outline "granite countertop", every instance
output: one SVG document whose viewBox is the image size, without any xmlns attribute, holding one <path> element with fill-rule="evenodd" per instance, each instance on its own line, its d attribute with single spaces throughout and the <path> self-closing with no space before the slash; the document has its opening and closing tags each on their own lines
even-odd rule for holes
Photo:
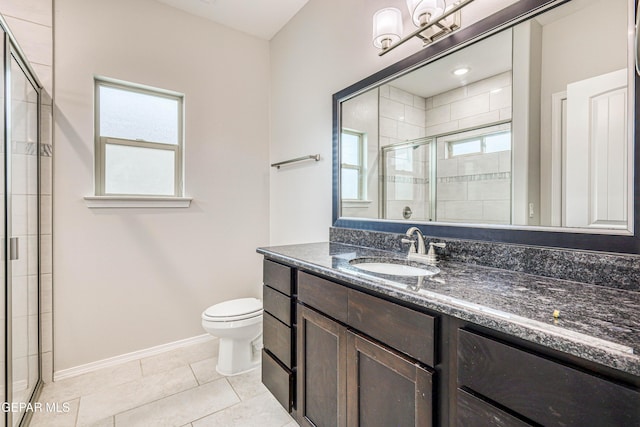
<svg viewBox="0 0 640 427">
<path fill-rule="evenodd" d="M 279 261 L 352 284 L 358 288 L 369 290 L 468 321 L 638 376 L 640 376 L 640 292 L 617 289 L 468 264 L 447 261 L 439 263 L 440 273 L 434 276 L 418 278 L 393 276 L 364 272 L 349 264 L 349 260 L 362 257 L 380 257 L 402 259 L 400 254 L 368 248 L 337 243 L 316 243 L 258 248 L 257 252 Z M 559 319 L 553 316 L 554 309 L 560 311 Z"/>
</svg>

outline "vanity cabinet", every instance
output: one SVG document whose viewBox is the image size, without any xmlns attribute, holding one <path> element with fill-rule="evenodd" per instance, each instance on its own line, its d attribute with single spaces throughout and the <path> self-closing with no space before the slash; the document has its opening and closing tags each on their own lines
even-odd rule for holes
<svg viewBox="0 0 640 427">
<path fill-rule="evenodd" d="M 292 411 L 295 400 L 295 372 L 296 368 L 295 347 L 295 307 L 295 270 L 288 266 L 264 259 L 263 266 L 263 341 L 264 346 L 262 354 L 262 381 L 265 385 L 288 412 Z"/>
<path fill-rule="evenodd" d="M 390 298 L 362 292 L 328 277 L 265 259 L 263 382 L 301 426 L 453 426 L 468 427 L 487 426 L 506 427 L 543 426 L 640 426 L 640 379 L 636 376 L 599 365 L 565 353 L 453 317 L 405 305 Z"/>
<path fill-rule="evenodd" d="M 498 412 L 505 422 L 497 425 L 514 426 L 528 425 L 506 415 L 498 407 L 502 407 L 534 425 L 589 426 L 638 426 L 640 421 L 640 392 L 580 369 L 516 347 L 462 328 L 458 333 L 457 372 L 459 389 L 457 406 L 459 425 L 475 425 L 466 421 L 471 413 L 488 419 Z"/>
<path fill-rule="evenodd" d="M 422 363 L 434 360 L 433 341 L 434 317 L 348 288 L 325 279 L 303 272 L 298 272 L 298 362 L 297 371 L 298 421 L 308 426 L 353 426 L 362 425 L 433 426 L 433 372 Z"/>
</svg>

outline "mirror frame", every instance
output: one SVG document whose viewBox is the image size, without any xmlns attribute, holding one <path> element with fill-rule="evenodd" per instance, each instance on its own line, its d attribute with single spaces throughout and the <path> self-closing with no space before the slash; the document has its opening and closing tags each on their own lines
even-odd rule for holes
<svg viewBox="0 0 640 427">
<path fill-rule="evenodd" d="M 340 125 L 340 104 L 349 98 L 380 85 L 412 70 L 433 61 L 460 48 L 478 41 L 492 34 L 517 24 L 550 9 L 566 3 L 572 0 L 521 0 L 492 15 L 464 28 L 402 60 L 338 92 L 333 95 L 332 130 L 333 145 L 332 164 L 332 190 L 333 194 L 332 221 L 334 227 L 398 233 L 403 233 L 410 227 L 415 226 L 420 228 L 425 235 L 442 238 L 488 241 L 527 245 L 634 254 L 640 254 L 640 134 L 634 130 L 640 127 L 640 80 L 638 73 L 634 72 L 634 85 L 633 186 L 633 235 L 595 234 L 584 231 L 554 231 L 549 229 L 500 227 L 480 224 L 476 226 L 407 221 L 397 222 L 386 220 L 340 217 L 340 155 L 339 151 Z M 638 11 L 638 0 L 634 0 L 634 19 Z"/>
</svg>

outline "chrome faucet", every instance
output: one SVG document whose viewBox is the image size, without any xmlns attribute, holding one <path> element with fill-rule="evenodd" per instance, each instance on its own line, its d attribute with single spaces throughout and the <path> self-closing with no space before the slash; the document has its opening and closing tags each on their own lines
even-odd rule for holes
<svg viewBox="0 0 640 427">
<path fill-rule="evenodd" d="M 425 257 L 426 255 L 426 251 L 423 233 L 416 227 L 412 227 L 407 230 L 406 235 L 408 237 L 412 237 L 414 233 L 417 234 L 417 252 L 416 250 L 415 241 L 410 239 L 402 239 L 402 243 L 410 243 L 411 245 L 409 249 L 408 258 L 411 259 L 417 258 L 419 260 L 420 256 Z"/>
<path fill-rule="evenodd" d="M 425 240 L 423 233 L 416 227 L 412 227 L 407 230 L 406 235 L 408 237 L 412 237 L 415 233 L 417 236 L 417 251 L 414 239 L 402 239 L 402 243 L 411 243 L 407 257 L 408 259 L 430 264 L 436 264 L 438 261 L 434 247 L 445 248 L 447 244 L 443 243 L 429 242 L 429 252 L 426 251 Z"/>
</svg>

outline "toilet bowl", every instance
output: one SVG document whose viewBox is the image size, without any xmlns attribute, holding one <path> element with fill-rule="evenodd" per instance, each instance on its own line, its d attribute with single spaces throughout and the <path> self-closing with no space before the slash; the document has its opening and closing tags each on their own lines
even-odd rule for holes
<svg viewBox="0 0 640 427">
<path fill-rule="evenodd" d="M 261 301 L 255 298 L 242 298 L 226 301 L 209 307 L 202 314 L 202 325 L 205 330 L 212 335 L 219 338 L 219 346 L 218 361 L 216 367 L 217 372 L 223 375 L 235 375 L 249 371 L 259 366 L 261 345 L 263 310 Z"/>
</svg>

